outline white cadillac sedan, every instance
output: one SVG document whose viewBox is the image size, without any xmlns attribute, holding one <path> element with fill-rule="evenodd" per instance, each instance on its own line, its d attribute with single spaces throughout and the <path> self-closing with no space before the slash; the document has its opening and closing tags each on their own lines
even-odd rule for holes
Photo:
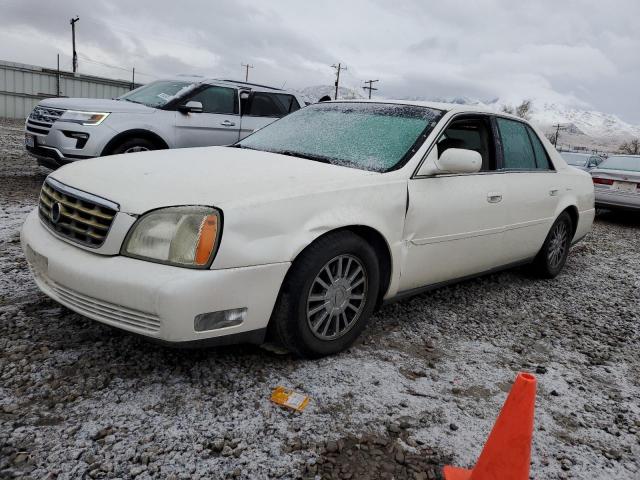
<svg viewBox="0 0 640 480">
<path fill-rule="evenodd" d="M 215 147 L 149 152 L 89 160 L 60 168 L 44 181 L 38 208 L 29 215 L 22 230 L 22 245 L 39 287 L 50 297 L 88 318 L 162 341 L 185 344 L 275 341 L 300 356 L 317 357 L 342 351 L 358 337 L 375 308 L 385 302 L 474 276 L 529 262 L 542 277 L 555 277 L 565 265 L 570 245 L 588 234 L 594 217 L 594 190 L 589 173 L 569 168 L 545 137 L 521 119 L 465 106 L 429 103 L 352 101 L 314 104 L 261 129 L 232 147 Z"/>
</svg>

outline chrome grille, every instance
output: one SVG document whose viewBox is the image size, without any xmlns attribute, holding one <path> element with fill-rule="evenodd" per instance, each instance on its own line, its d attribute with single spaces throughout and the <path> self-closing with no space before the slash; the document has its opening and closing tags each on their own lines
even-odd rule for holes
<svg viewBox="0 0 640 480">
<path fill-rule="evenodd" d="M 118 208 L 117 204 L 84 192 L 69 187 L 49 177 L 42 186 L 39 203 L 39 209 L 40 217 L 47 226 L 62 236 L 79 243 L 95 248 L 99 247 L 104 243 Z"/>
<path fill-rule="evenodd" d="M 65 111 L 64 109 L 60 109 L 47 107 L 37 106 L 30 114 L 27 120 L 26 130 L 32 133 L 44 135 L 48 134 L 51 127 L 60 117 Z"/>
</svg>

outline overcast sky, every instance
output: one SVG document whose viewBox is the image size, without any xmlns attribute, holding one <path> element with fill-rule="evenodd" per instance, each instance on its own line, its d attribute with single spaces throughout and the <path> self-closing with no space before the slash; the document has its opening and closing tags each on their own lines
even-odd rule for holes
<svg viewBox="0 0 640 480">
<path fill-rule="evenodd" d="M 53 67 L 59 52 L 63 69 L 71 69 L 71 40 L 70 17 L 78 14 L 77 33 L 80 72 L 128 79 L 134 65 L 140 81 L 149 81 L 167 74 L 194 73 L 227 78 L 242 78 L 241 63 L 251 63 L 250 81 L 297 88 L 334 82 L 332 63 L 343 62 L 349 69 L 341 75 L 345 85 L 359 88 L 365 79 L 379 79 L 380 94 L 394 98 L 467 96 L 483 100 L 498 98 L 514 103 L 526 97 L 539 102 L 558 102 L 615 113 L 628 122 L 640 124 L 640 0 L 531 1 L 495 0 L 462 1 L 378 0 L 305 1 L 129 0 L 0 0 L 0 59 Z M 97 61 L 123 70 L 102 66 Z"/>
</svg>

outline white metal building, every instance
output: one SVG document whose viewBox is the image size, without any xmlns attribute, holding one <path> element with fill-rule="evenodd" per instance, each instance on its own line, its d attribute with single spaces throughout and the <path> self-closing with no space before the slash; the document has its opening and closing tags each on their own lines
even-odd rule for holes
<svg viewBox="0 0 640 480">
<path fill-rule="evenodd" d="M 119 96 L 132 89 L 132 82 L 69 72 L 12 62 L 0 61 L 0 117 L 25 119 L 37 103 L 44 98 L 60 96 L 67 97 L 103 98 L 111 98 Z"/>
</svg>

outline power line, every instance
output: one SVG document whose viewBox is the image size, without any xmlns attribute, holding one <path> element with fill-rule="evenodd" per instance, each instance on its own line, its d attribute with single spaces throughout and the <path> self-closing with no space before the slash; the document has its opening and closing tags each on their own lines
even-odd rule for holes
<svg viewBox="0 0 640 480">
<path fill-rule="evenodd" d="M 249 82 L 248 81 L 249 68 L 254 68 L 254 66 L 249 64 L 245 64 L 241 63 L 241 66 L 244 67 L 245 67 L 245 82 Z"/>
<path fill-rule="evenodd" d="M 368 86 L 367 86 L 362 87 L 362 88 L 369 91 L 368 96 L 369 99 L 371 99 L 372 91 L 376 91 L 379 89 L 372 87 L 373 83 L 380 81 L 378 80 L 368 80 L 363 83 L 368 84 Z"/>
<path fill-rule="evenodd" d="M 340 62 L 336 65 L 332 65 L 332 66 L 336 71 L 335 91 L 334 100 L 337 100 L 338 94 L 339 85 L 340 77 L 341 70 L 347 70 L 347 66 L 342 66 Z"/>
<path fill-rule="evenodd" d="M 80 53 L 79 57 L 83 59 L 86 63 L 87 62 L 98 65 L 112 69 L 120 70 L 121 71 L 132 72 L 132 69 L 127 68 L 113 65 L 92 59 Z M 154 78 L 159 78 L 155 75 L 139 71 L 136 69 L 134 75 L 139 75 L 146 76 Z"/>
</svg>

